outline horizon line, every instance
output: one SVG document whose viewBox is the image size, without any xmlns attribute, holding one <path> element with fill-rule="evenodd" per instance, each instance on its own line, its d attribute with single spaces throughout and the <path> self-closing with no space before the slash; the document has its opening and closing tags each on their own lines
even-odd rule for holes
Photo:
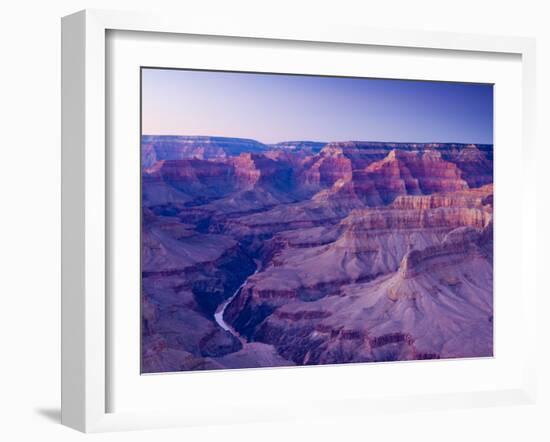
<svg viewBox="0 0 550 442">
<path fill-rule="evenodd" d="M 281 140 L 274 142 L 265 142 L 254 138 L 244 137 L 239 137 L 219 135 L 208 135 L 186 134 L 141 134 L 140 137 L 192 137 L 215 138 L 236 139 L 254 141 L 266 145 L 274 145 L 283 143 L 300 142 L 306 142 L 330 144 L 331 143 L 344 143 L 348 142 L 357 143 L 376 143 L 399 144 L 455 144 L 466 145 L 470 144 L 475 145 L 489 145 L 494 146 L 494 142 L 489 143 L 483 142 L 446 141 L 400 141 L 378 140 L 341 139 L 333 140 L 329 141 L 323 140 L 301 139 Z"/>
</svg>

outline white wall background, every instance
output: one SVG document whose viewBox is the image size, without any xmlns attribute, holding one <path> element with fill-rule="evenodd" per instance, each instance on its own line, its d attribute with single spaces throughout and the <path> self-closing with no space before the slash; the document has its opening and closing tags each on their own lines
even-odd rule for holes
<svg viewBox="0 0 550 442">
<path fill-rule="evenodd" d="M 550 120 L 550 14 L 544 1 L 442 0 L 335 1 L 277 0 L 265 1 L 231 0 L 179 1 L 157 0 L 57 0 L 51 1 L 13 0 L 0 6 L 0 125 L 1 129 L 0 202 L 0 439 L 7 441 L 30 440 L 82 441 L 86 436 L 59 425 L 60 281 L 60 17 L 83 8 L 100 8 L 165 11 L 176 14 L 213 14 L 230 20 L 232 15 L 245 15 L 251 20 L 293 21 L 360 24 L 365 26 L 535 36 L 538 40 L 538 128 L 539 227 L 540 361 L 540 400 L 536 406 L 370 416 L 360 421 L 350 419 L 185 429 L 94 435 L 92 439 L 104 441 L 148 440 L 152 439 L 197 441 L 300 440 L 438 440 L 453 441 L 476 440 L 550 440 L 550 383 L 544 375 L 550 373 L 549 338 L 550 291 L 544 277 L 549 224 L 547 166 L 550 160 L 548 139 L 545 130 Z"/>
</svg>

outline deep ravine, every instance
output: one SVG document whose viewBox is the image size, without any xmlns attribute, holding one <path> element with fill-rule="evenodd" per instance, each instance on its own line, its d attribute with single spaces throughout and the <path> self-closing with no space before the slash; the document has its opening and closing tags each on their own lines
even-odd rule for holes
<svg viewBox="0 0 550 442">
<path fill-rule="evenodd" d="M 258 273 L 261 269 L 261 262 L 255 259 L 256 269 L 253 274 L 246 278 L 243 282 L 228 299 L 221 303 L 216 310 L 214 317 L 216 323 L 224 330 L 232 334 L 236 338 L 244 345 L 247 341 L 229 324 L 224 320 L 224 315 L 225 311 L 228 306 L 239 293 L 241 289 L 245 286 L 250 278 Z"/>
</svg>

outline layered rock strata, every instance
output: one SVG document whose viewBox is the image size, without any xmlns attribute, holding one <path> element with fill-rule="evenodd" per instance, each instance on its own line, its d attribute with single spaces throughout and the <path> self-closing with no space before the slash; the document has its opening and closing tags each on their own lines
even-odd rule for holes
<svg viewBox="0 0 550 442">
<path fill-rule="evenodd" d="M 209 137 L 143 137 L 142 207 L 142 372 L 155 372 L 421 359 L 492 356 L 493 200 L 492 146 L 483 145 L 352 142 L 331 143 L 291 142 L 267 145 L 250 140 Z M 221 324 L 215 315 L 223 307 Z"/>
</svg>

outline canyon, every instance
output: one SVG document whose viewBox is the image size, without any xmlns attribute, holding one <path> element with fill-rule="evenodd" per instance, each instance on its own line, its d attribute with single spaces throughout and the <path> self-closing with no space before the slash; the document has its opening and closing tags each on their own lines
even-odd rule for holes
<svg viewBox="0 0 550 442">
<path fill-rule="evenodd" d="M 493 146 L 488 144 L 285 141 L 268 145 L 251 139 L 198 136 L 142 136 L 142 206 L 141 273 L 142 373 L 477 357 L 490 357 L 493 353 Z"/>
</svg>

